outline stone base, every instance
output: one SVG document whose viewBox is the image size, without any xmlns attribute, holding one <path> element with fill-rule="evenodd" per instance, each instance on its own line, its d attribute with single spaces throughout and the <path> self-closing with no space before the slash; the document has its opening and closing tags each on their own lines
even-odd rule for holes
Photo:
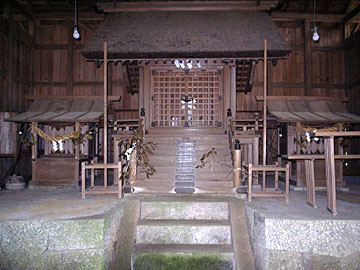
<svg viewBox="0 0 360 270">
<path fill-rule="evenodd" d="M 120 228 L 123 207 L 121 206 L 112 212 L 99 217 L 63 220 L 41 220 L 37 219 L 27 220 L 0 220 L 0 269 L 92 269 L 96 270 L 101 269 L 108 269 L 108 265 L 114 260 L 115 253 L 114 244 L 117 240 L 118 232 Z"/>
<path fill-rule="evenodd" d="M 234 269 L 234 256 L 232 253 L 226 254 L 227 253 L 222 254 L 190 253 L 142 253 L 136 254 L 133 258 L 133 262 L 132 269 L 137 270 L 189 270 L 187 269 L 196 270 L 220 270 L 225 269 L 230 270 Z"/>
<path fill-rule="evenodd" d="M 360 263 L 360 220 L 322 219 L 295 219 L 268 214 L 262 209 L 249 205 L 245 206 L 251 242 L 256 268 L 260 270 L 264 269 L 268 270 L 275 269 L 303 270 L 308 269 L 359 269 Z"/>
</svg>

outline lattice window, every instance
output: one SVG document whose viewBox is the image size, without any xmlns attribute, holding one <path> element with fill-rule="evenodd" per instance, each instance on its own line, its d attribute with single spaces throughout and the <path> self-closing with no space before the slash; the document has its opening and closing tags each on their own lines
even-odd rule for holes
<svg viewBox="0 0 360 270">
<path fill-rule="evenodd" d="M 182 71 L 153 71 L 152 78 L 152 105 L 153 117 L 152 122 L 154 126 L 172 126 L 176 127 L 191 126 L 197 127 L 200 126 L 221 126 L 221 74 L 216 70 L 213 71 L 192 71 L 187 74 Z"/>
</svg>

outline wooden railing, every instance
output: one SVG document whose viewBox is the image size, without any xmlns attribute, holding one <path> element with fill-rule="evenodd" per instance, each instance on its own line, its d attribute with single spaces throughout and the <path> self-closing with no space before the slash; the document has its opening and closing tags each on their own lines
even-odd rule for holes
<svg viewBox="0 0 360 270">
<path fill-rule="evenodd" d="M 227 123 L 227 131 L 232 158 L 232 161 L 234 169 L 234 186 L 237 187 L 242 185 L 243 181 L 243 163 L 249 164 L 250 163 L 257 165 L 258 163 L 258 152 L 259 144 L 260 130 L 263 126 L 262 123 L 262 119 L 257 118 L 241 119 L 233 119 L 230 112 L 228 112 Z"/>
<path fill-rule="evenodd" d="M 82 162 L 81 166 L 82 198 L 85 199 L 86 194 L 118 194 L 118 198 L 122 198 L 122 166 L 121 162 L 104 164 L 98 163 L 97 164 L 93 163 L 89 164 L 86 162 Z M 104 179 L 103 186 L 95 186 L 95 170 L 104 170 Z M 108 181 L 107 177 L 109 168 L 110 169 L 114 170 L 114 182 L 112 186 L 108 186 Z M 91 177 L 90 187 L 86 188 L 86 170 L 90 170 L 90 179 Z"/>
<path fill-rule="evenodd" d="M 129 176 L 128 184 L 131 186 L 135 185 L 136 181 L 137 167 L 137 149 L 141 148 L 143 141 L 145 133 L 145 116 L 141 116 L 137 119 L 122 119 L 115 121 L 114 128 L 119 134 L 113 135 L 114 155 L 114 162 L 121 162 L 122 164 L 126 164 L 123 173 L 124 174 Z M 129 140 L 134 139 L 136 140 L 136 145 L 131 153 L 130 160 L 126 160 L 126 158 L 120 153 L 124 153 L 129 147 Z M 119 146 L 119 141 L 123 142 Z"/>
</svg>

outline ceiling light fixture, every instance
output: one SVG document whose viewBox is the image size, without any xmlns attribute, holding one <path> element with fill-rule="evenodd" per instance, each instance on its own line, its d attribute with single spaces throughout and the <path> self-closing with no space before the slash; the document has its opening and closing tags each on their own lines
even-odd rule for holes
<svg viewBox="0 0 360 270">
<path fill-rule="evenodd" d="M 320 37 L 318 33 L 318 27 L 316 25 L 316 0 L 314 0 L 314 21 L 313 36 L 312 38 L 314 42 L 317 42 L 318 41 Z"/>
<path fill-rule="evenodd" d="M 78 30 L 77 21 L 77 0 L 75 0 L 75 23 L 73 29 L 73 37 L 74 39 L 78 39 L 80 38 L 80 34 Z"/>
</svg>

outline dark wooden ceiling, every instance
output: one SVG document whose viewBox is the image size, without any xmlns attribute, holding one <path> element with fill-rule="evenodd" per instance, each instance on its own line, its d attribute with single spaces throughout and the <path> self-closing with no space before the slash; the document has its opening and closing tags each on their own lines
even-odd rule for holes
<svg viewBox="0 0 360 270">
<path fill-rule="evenodd" d="M 74 12 L 75 0 L 8 0 L 12 2 L 16 2 L 35 17 L 38 15 L 53 13 L 67 13 Z M 359 5 L 360 1 L 356 0 L 316 0 L 316 13 L 321 14 L 344 14 L 348 13 Z M 279 0 L 277 6 L 274 10 L 287 12 L 308 13 L 313 13 L 314 9 L 314 0 Z M 111 0 L 77 0 L 77 4 L 79 13 L 86 12 L 97 12 L 96 4 L 100 2 L 140 2 L 139 0 L 129 0 L 125 1 Z M 1 8 L 3 8 L 5 1 L 0 1 Z M 141 0 L 142 2 L 150 2 L 154 0 Z M 241 2 L 247 0 L 234 0 Z M 182 0 L 174 0 L 178 2 Z M 212 1 L 213 0 L 208 0 L 205 2 Z M 167 2 L 166 0 L 161 2 Z"/>
<path fill-rule="evenodd" d="M 352 28 L 356 27 L 359 28 L 360 18 L 360 0 L 279 0 L 275 6 L 269 11 L 281 17 L 273 16 L 273 18 L 277 18 L 279 22 L 283 18 L 287 18 L 283 21 L 293 21 L 292 14 L 299 15 L 298 20 L 304 19 L 301 14 L 309 17 L 314 15 L 314 1 L 316 1 L 315 13 L 317 17 L 317 21 L 331 22 L 339 25 L 339 16 L 341 16 L 340 24 L 351 24 Z M 0 0 L 0 10 L 3 15 L 6 12 L 4 8 L 6 2 L 8 1 L 12 4 L 15 16 L 15 20 L 30 19 L 45 20 L 58 19 L 70 19 L 74 17 L 75 0 Z M 151 2 L 155 1 L 160 2 L 169 2 L 161 0 L 129 0 L 125 1 L 113 0 L 77 0 L 78 13 L 79 19 L 89 24 L 97 24 L 103 17 L 103 13 L 98 10 L 97 4 L 105 2 Z M 234 0 L 231 2 L 252 2 L 248 0 Z M 265 0 L 253 0 L 257 3 L 266 2 Z M 338 19 L 326 20 L 326 16 Z M 208 3 L 214 0 L 206 0 Z M 289 16 L 285 17 L 287 13 Z"/>
</svg>

